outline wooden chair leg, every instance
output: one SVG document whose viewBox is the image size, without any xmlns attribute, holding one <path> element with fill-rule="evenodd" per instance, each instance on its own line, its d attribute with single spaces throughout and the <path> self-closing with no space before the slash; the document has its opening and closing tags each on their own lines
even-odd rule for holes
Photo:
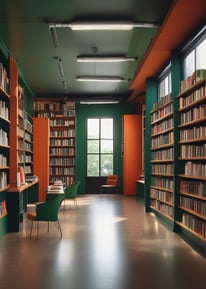
<svg viewBox="0 0 206 289">
<path fill-rule="evenodd" d="M 57 221 L 59 232 L 60 230 L 61 239 L 63 235 L 62 232 L 59 220 Z"/>
<path fill-rule="evenodd" d="M 33 219 L 31 222 L 30 237 L 31 239 L 33 227 Z"/>
<path fill-rule="evenodd" d="M 39 221 L 37 221 L 37 239 L 38 241 L 39 233 Z"/>
</svg>

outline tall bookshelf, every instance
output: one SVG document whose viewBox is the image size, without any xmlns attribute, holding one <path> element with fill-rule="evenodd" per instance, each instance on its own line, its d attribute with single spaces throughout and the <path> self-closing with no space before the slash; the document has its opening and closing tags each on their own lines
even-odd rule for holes
<svg viewBox="0 0 206 289">
<path fill-rule="evenodd" d="M 158 102 L 157 97 L 158 93 L 157 88 L 157 80 L 147 80 L 148 97 L 147 101 L 146 112 L 147 116 L 146 121 L 145 166 L 145 179 L 145 206 L 147 212 L 154 212 L 168 226 L 173 230 L 180 233 L 192 244 L 201 250 L 205 250 L 206 240 L 206 133 L 206 75 L 200 79 L 195 78 L 195 71 L 192 76 L 185 80 L 181 81 L 181 60 L 180 56 L 174 54 L 172 58 L 171 73 L 172 71 L 172 100 L 167 97 Z M 150 124 L 148 120 L 150 116 Z"/>
<path fill-rule="evenodd" d="M 18 71 L 16 66 L 15 61 L 10 60 L 11 64 L 11 69 L 13 67 L 11 79 L 11 89 L 12 93 L 11 102 L 12 104 L 10 112 L 11 114 L 11 119 L 13 126 L 11 127 L 10 134 L 12 137 L 12 145 L 10 153 L 10 157 L 13 161 L 11 164 L 12 167 L 11 178 L 10 178 L 12 186 L 17 186 L 17 174 L 21 166 L 24 171 L 25 177 L 23 181 L 22 179 L 20 185 L 24 185 L 25 181 L 26 181 L 27 177 L 33 175 L 33 129 L 32 118 L 26 111 L 25 104 L 25 100 L 24 89 L 19 83 L 18 75 Z M 13 72 L 16 71 L 16 73 Z"/>
<path fill-rule="evenodd" d="M 203 241 L 206 242 L 206 103 L 206 77 L 188 87 L 188 79 L 183 82 L 182 90 L 179 96 L 179 103 L 180 123 L 179 127 L 180 131 L 180 138 L 179 142 L 180 146 L 180 155 L 179 159 L 183 166 L 183 170 L 181 174 L 179 174 L 180 179 L 179 202 L 180 217 L 177 224 Z M 184 88 L 186 84 L 186 91 Z"/>
<path fill-rule="evenodd" d="M 173 111 L 173 102 L 170 94 L 162 98 L 158 103 L 154 104 L 153 109 L 151 112 L 151 129 L 152 133 L 151 138 L 151 176 L 150 199 L 150 205 L 151 209 L 171 220 L 175 219 L 174 218 L 174 181 L 173 177 L 174 171 L 174 134 Z"/>
<path fill-rule="evenodd" d="M 76 158 L 75 139 L 75 126 L 76 122 L 75 115 L 75 104 L 71 102 L 63 103 L 58 100 L 46 100 L 38 99 L 36 102 L 35 112 L 37 117 L 45 117 L 49 118 L 49 128 L 50 132 L 49 139 L 49 182 L 51 183 L 56 180 L 60 180 L 67 186 L 73 183 L 75 179 Z"/>
<path fill-rule="evenodd" d="M 10 96 L 8 92 L 8 77 L 7 72 L 3 64 L 0 62 L 0 237 L 5 233 L 6 229 L 7 208 L 6 201 L 5 192 L 9 186 L 9 175 L 10 171 L 9 166 L 9 153 L 10 145 L 9 136 L 10 122 L 9 118 L 10 100 Z"/>
</svg>

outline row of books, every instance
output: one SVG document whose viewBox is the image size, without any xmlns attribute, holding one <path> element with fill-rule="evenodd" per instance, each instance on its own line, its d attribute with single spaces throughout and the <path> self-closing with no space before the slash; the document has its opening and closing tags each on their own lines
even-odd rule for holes
<svg viewBox="0 0 206 289">
<path fill-rule="evenodd" d="M 30 165 L 25 164 L 24 168 L 25 174 L 31 174 L 32 172 L 32 166 Z"/>
<path fill-rule="evenodd" d="M 152 173 L 155 174 L 173 174 L 174 172 L 174 165 L 172 164 L 152 164 Z"/>
<path fill-rule="evenodd" d="M 167 95 L 161 98 L 157 103 L 153 104 L 153 110 L 157 109 L 167 104 L 172 101 L 172 95 L 168 94 L 170 95 Z"/>
<path fill-rule="evenodd" d="M 50 126 L 66 126 L 70 127 L 68 126 L 73 126 L 75 125 L 75 121 L 74 120 L 60 119 L 50 119 Z"/>
<path fill-rule="evenodd" d="M 5 216 L 7 213 L 6 201 L 4 200 L 0 202 L 0 217 Z"/>
<path fill-rule="evenodd" d="M 182 223 L 186 226 L 192 230 L 196 233 L 203 237 L 205 240 L 206 238 L 206 221 L 201 220 L 192 215 L 191 215 L 187 213 L 183 213 L 182 216 Z"/>
<path fill-rule="evenodd" d="M 181 81 L 181 92 L 185 92 L 184 91 L 189 89 L 190 88 L 196 83 L 200 81 L 206 77 L 206 70 L 204 69 L 197 69 L 192 75 L 187 77 L 186 79 Z"/>
<path fill-rule="evenodd" d="M 8 160 L 6 156 L 2 154 L 0 154 L 0 166 L 3 167 L 8 166 Z"/>
<path fill-rule="evenodd" d="M 173 204 L 173 193 L 165 191 L 152 188 L 151 187 L 150 193 L 150 197 L 154 199 L 163 200 L 165 202 L 169 202 L 167 203 Z"/>
<path fill-rule="evenodd" d="M 151 123 L 165 117 L 166 116 L 172 113 L 173 113 L 173 103 L 169 103 L 168 105 L 163 107 L 164 108 L 158 109 L 158 110 L 151 113 Z"/>
<path fill-rule="evenodd" d="M 196 213 L 205 217 L 206 217 L 206 201 L 205 201 L 198 199 L 188 197 L 184 196 L 180 196 L 180 206 L 183 207 L 184 207 L 195 212 Z"/>
<path fill-rule="evenodd" d="M 8 146 L 8 133 L 1 128 L 0 129 L 0 145 L 4 145 Z"/>
<path fill-rule="evenodd" d="M 199 157 L 205 157 L 206 155 L 206 143 L 202 144 L 193 144 L 181 145 L 180 148 L 180 154 L 182 158 L 186 158 Z"/>
<path fill-rule="evenodd" d="M 161 202 L 160 201 L 155 199 L 151 199 L 151 201 L 150 205 L 156 209 L 157 210 L 167 215 L 172 218 L 173 218 L 174 214 L 174 212 L 172 211 L 174 211 L 172 206 L 169 205 Z"/>
<path fill-rule="evenodd" d="M 75 177 L 73 176 L 57 176 L 59 177 L 54 176 L 50 176 L 50 183 L 54 183 L 56 181 L 61 181 L 65 186 L 69 186 L 70 184 L 74 183 L 75 179 Z"/>
<path fill-rule="evenodd" d="M 194 140 L 197 139 L 206 138 L 206 126 L 198 126 L 200 127 L 195 126 L 194 127 L 186 129 L 180 129 L 180 141 Z"/>
<path fill-rule="evenodd" d="M 56 113 L 60 113 L 67 112 L 67 116 L 69 114 L 73 116 L 75 115 L 75 103 L 71 102 L 67 102 L 65 103 L 58 101 L 54 102 L 56 103 L 49 103 L 37 102 L 36 105 L 36 111 L 44 111 Z"/>
<path fill-rule="evenodd" d="M 50 167 L 50 175 L 74 175 L 75 171 L 74 167 Z"/>
<path fill-rule="evenodd" d="M 50 139 L 50 146 L 75 146 L 75 141 L 74 137 L 72 140 L 72 138 L 68 139 L 58 139 L 54 138 L 56 139 Z"/>
<path fill-rule="evenodd" d="M 164 130 L 172 129 L 174 125 L 173 118 L 168 118 L 170 119 L 167 119 L 161 122 L 162 123 L 158 123 L 154 125 L 153 124 L 151 129 L 152 131 L 152 135 L 159 133 L 166 131 Z"/>
<path fill-rule="evenodd" d="M 69 157 L 71 158 L 59 158 L 61 157 L 56 158 L 52 157 L 51 159 L 50 157 L 50 165 L 61 165 L 66 166 L 64 165 L 73 166 L 75 165 L 75 160 L 74 156 L 73 158 Z"/>
<path fill-rule="evenodd" d="M 206 175 L 206 164 L 202 163 L 192 162 L 191 161 L 187 161 L 185 164 L 185 175 L 197 177 L 204 177 L 205 179 Z"/>
<path fill-rule="evenodd" d="M 173 147 L 171 148 L 163 149 L 161 150 L 151 151 L 151 160 L 166 160 L 170 161 L 173 160 L 174 156 L 174 149 Z"/>
<path fill-rule="evenodd" d="M 28 120 L 26 118 L 24 125 L 25 123 L 25 130 L 26 130 L 31 133 L 32 133 L 32 129 L 33 129 L 32 123 Z"/>
<path fill-rule="evenodd" d="M 65 127 L 65 130 L 50 130 L 50 137 L 75 137 L 75 129 L 66 129 Z"/>
<path fill-rule="evenodd" d="M 173 190 L 174 184 L 174 182 L 172 178 L 168 178 L 164 177 L 165 178 L 154 176 L 152 176 L 151 179 L 151 186 L 156 187 L 158 187 L 164 189 Z"/>
<path fill-rule="evenodd" d="M 32 156 L 30 155 L 25 155 L 24 159 L 25 157 L 25 162 L 26 162 L 29 163 L 27 162 L 31 163 L 32 161 Z"/>
<path fill-rule="evenodd" d="M 186 96 L 182 97 L 180 97 L 179 102 L 180 109 L 185 107 L 201 99 L 202 99 L 203 102 L 206 96 L 206 85 L 205 85 L 203 86 L 202 86 L 198 89 L 196 90 L 192 93 Z"/>
<path fill-rule="evenodd" d="M 0 188 L 3 188 L 7 186 L 8 185 L 7 178 L 7 173 L 5 172 L 0 172 Z"/>
<path fill-rule="evenodd" d="M 204 197 L 206 197 L 206 182 L 200 181 L 187 181 L 181 180 L 180 183 L 180 192 L 192 194 Z"/>
<path fill-rule="evenodd" d="M 152 143 L 151 141 L 152 148 L 155 148 L 163 145 L 172 144 L 174 143 L 174 132 L 172 131 L 165 134 L 161 135 L 159 135 L 157 136 L 152 138 Z"/>
<path fill-rule="evenodd" d="M 71 110 L 73 109 L 69 110 L 57 111 L 53 111 L 37 110 L 35 112 L 35 116 L 38 117 L 50 118 L 55 117 L 74 117 L 75 115 L 75 110 Z"/>
<path fill-rule="evenodd" d="M 32 142 L 32 135 L 26 131 L 25 132 L 24 137 L 25 135 L 25 141 L 30 142 Z"/>
<path fill-rule="evenodd" d="M 3 90 L 8 93 L 9 89 L 9 78 L 8 80 L 7 72 L 2 63 L 0 63 L 0 86 L 2 89 Z"/>
<path fill-rule="evenodd" d="M 32 145 L 33 144 L 26 142 L 24 144 L 24 150 L 28 151 L 32 151 Z"/>
<path fill-rule="evenodd" d="M 9 110 L 6 102 L 1 100 L 0 101 L 0 115 L 1 117 L 7 119 L 5 120 L 9 120 Z"/>
<path fill-rule="evenodd" d="M 186 112 L 181 113 L 180 116 L 180 120 L 181 124 L 182 124 L 196 120 L 201 119 L 206 117 L 206 105 L 200 105 L 197 107 L 195 107 L 190 110 Z"/>
<path fill-rule="evenodd" d="M 60 147 L 56 148 L 50 147 L 50 153 L 51 157 L 53 155 L 57 155 L 62 156 L 60 155 L 69 156 L 74 156 L 75 154 L 75 149 L 71 147 Z"/>
</svg>

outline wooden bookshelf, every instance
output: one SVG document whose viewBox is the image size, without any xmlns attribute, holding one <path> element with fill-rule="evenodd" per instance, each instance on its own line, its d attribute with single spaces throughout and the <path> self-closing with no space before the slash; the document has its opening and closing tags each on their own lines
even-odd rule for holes
<svg viewBox="0 0 206 289">
<path fill-rule="evenodd" d="M 51 117 L 50 120 L 50 182 L 54 182 L 56 180 L 61 180 L 67 186 L 74 182 L 75 174 L 75 118 L 73 117 L 57 116 L 59 117 Z"/>
<path fill-rule="evenodd" d="M 172 98 L 169 94 L 168 96 L 162 97 L 160 101 L 154 104 L 151 113 L 151 134 L 152 132 L 151 141 L 151 175 L 150 198 L 150 205 L 151 209 L 157 212 L 163 216 L 169 219 L 174 220 L 174 181 L 173 177 L 174 171 L 174 137 L 173 108 L 173 103 Z"/>
<path fill-rule="evenodd" d="M 206 108 L 205 104 L 206 98 L 206 77 L 196 83 L 193 82 L 189 85 L 182 84 L 183 89 L 186 85 L 187 88 L 182 91 L 178 96 L 180 105 L 179 114 L 180 112 L 180 123 L 179 127 L 180 131 L 180 155 L 179 160 L 182 162 L 184 170 L 181 175 L 179 173 L 180 180 L 179 201 L 180 219 L 177 223 L 179 226 L 190 232 L 201 240 L 206 241 L 206 183 L 206 136 Z"/>
<path fill-rule="evenodd" d="M 49 100 L 37 99 L 35 105 L 35 112 L 37 117 L 45 118 L 49 118 L 49 178 L 49 182 L 52 183 L 57 180 L 60 180 L 67 186 L 73 183 L 75 179 L 76 157 L 76 145 L 75 141 L 76 137 L 76 131 L 75 104 L 71 102 L 63 103 L 58 100 Z"/>
<path fill-rule="evenodd" d="M 10 124 L 10 117 L 9 113 L 10 109 L 10 97 L 8 89 L 9 80 L 8 79 L 8 74 L 6 69 L 3 63 L 0 63 L 0 237 L 6 233 L 7 229 L 7 215 L 6 191 L 9 187 L 9 178 L 10 172 L 9 161 L 10 139 L 9 134 L 11 122 Z"/>
</svg>

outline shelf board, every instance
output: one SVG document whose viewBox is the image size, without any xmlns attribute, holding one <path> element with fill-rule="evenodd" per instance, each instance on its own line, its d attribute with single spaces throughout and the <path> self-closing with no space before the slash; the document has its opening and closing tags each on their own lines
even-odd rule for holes
<svg viewBox="0 0 206 289">
<path fill-rule="evenodd" d="M 206 238 L 205 238 L 201 235 L 194 231 L 190 228 L 182 223 L 183 222 L 176 221 L 175 223 L 186 230 L 191 233 L 196 237 L 199 239 L 200 239 L 206 243 Z"/>
</svg>

